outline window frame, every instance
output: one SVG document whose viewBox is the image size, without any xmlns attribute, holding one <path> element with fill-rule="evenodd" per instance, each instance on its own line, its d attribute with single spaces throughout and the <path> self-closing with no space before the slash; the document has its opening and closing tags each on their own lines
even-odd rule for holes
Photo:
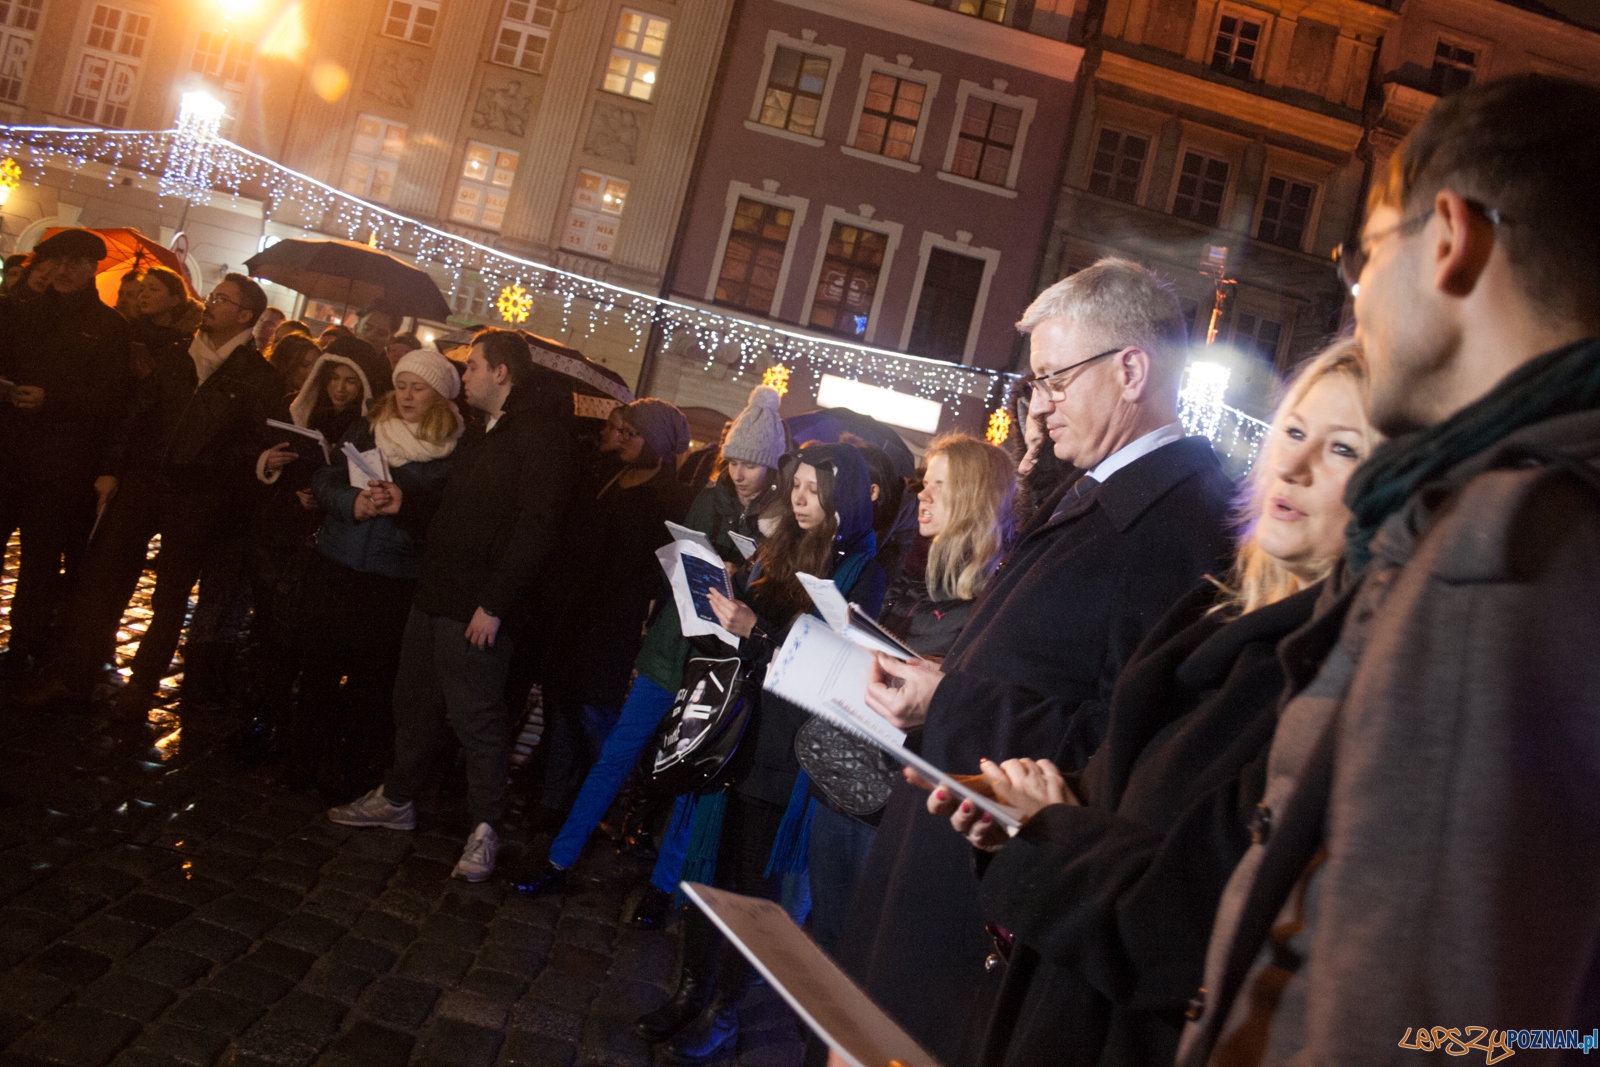
<svg viewBox="0 0 1600 1067">
<path fill-rule="evenodd" d="M 819 148 L 827 144 L 824 136 L 809 136 L 763 124 L 759 121 L 777 49 L 783 47 L 809 54 L 828 58 L 830 65 L 819 107 L 816 129 L 819 135 L 824 132 L 838 78 L 848 50 L 842 46 L 817 44 L 811 31 L 802 31 L 802 38 L 795 38 L 776 29 L 768 30 L 764 51 L 763 64 L 756 84 L 749 117 L 743 122 L 746 129 Z"/>
<path fill-rule="evenodd" d="M 915 319 L 933 249 L 938 248 L 951 253 L 985 261 L 985 266 L 970 321 L 960 365 L 971 366 L 975 357 L 979 338 L 993 279 L 997 271 L 1001 255 L 1001 249 L 971 245 L 971 233 L 960 230 L 954 240 L 932 231 L 923 231 L 919 247 L 919 260 L 912 287 L 912 292 L 902 328 L 898 351 L 907 352 L 915 324 Z M 960 237 L 964 234 L 969 240 L 962 244 Z"/>
<path fill-rule="evenodd" d="M 638 8 L 623 7 L 618 10 L 618 15 L 605 56 L 605 64 L 602 69 L 600 91 L 642 103 L 654 103 L 664 69 L 666 42 L 670 35 L 674 19 Z M 661 37 L 662 47 L 661 55 L 655 57 L 641 50 L 629 49 L 615 43 L 617 35 L 623 32 L 622 19 L 631 14 L 645 19 L 645 29 L 650 21 L 660 21 L 666 25 L 666 30 Z M 619 56 L 628 57 L 630 64 L 625 86 L 621 91 L 608 88 L 604 83 L 610 74 L 610 61 Z M 655 68 L 655 80 L 641 83 L 651 86 L 649 95 L 641 97 L 629 91 L 635 82 L 637 64 L 641 60 L 653 63 Z"/>
<path fill-rule="evenodd" d="M 1165 202 L 1165 213 L 1181 221 L 1215 230 L 1225 230 L 1230 217 L 1236 191 L 1241 163 L 1237 153 L 1213 142 L 1184 138 L 1174 156 L 1171 183 Z M 1229 171 L 1219 208 L 1218 221 L 1214 224 L 1207 224 L 1197 219 L 1176 215 L 1175 207 L 1183 174 L 1182 169 L 1185 156 L 1191 152 L 1226 163 Z"/>
<path fill-rule="evenodd" d="M 376 113 L 360 112 L 357 116 L 356 132 L 352 134 L 345 155 L 345 171 L 338 188 L 342 191 L 374 203 L 388 204 L 393 202 L 393 184 L 391 188 L 391 196 L 386 199 L 377 199 L 371 195 L 373 175 L 369 173 L 364 191 L 358 193 L 348 188 L 350 162 L 357 157 L 369 161 L 375 168 L 383 162 L 390 161 L 395 163 L 396 177 L 394 184 L 398 184 L 399 161 L 404 158 L 404 154 L 409 144 L 409 123 L 396 122 Z M 359 134 L 360 123 L 364 120 L 371 120 L 379 124 L 379 153 L 375 155 L 357 152 L 354 144 Z M 402 131 L 402 142 L 400 153 L 391 160 L 382 154 L 382 147 L 388 143 L 387 133 L 395 127 Z"/>
<path fill-rule="evenodd" d="M 389 39 L 402 41 L 424 47 L 432 47 L 436 41 L 442 18 L 441 0 L 386 0 L 380 20 L 379 35 Z M 411 13 L 405 21 L 405 33 L 401 35 L 390 33 L 388 28 L 393 8 L 396 3 L 406 3 L 411 7 Z M 429 38 L 426 42 L 417 40 L 412 36 L 416 28 L 416 15 L 420 9 L 431 9 L 434 14 L 434 21 L 428 29 Z"/>
<path fill-rule="evenodd" d="M 1474 66 L 1467 88 L 1488 80 L 1487 66 L 1490 53 L 1488 42 L 1467 36 L 1439 25 L 1431 36 L 1433 43 L 1426 60 L 1426 69 L 1428 73 L 1427 90 L 1430 95 L 1441 96 L 1448 94 L 1433 92 L 1433 71 L 1437 58 L 1437 50 L 1441 44 L 1456 50 L 1472 51 L 1474 58 Z"/>
<path fill-rule="evenodd" d="M 592 238 L 589 243 L 592 247 L 572 248 L 565 242 L 574 214 L 587 216 L 590 220 L 611 219 L 618 226 L 626 211 L 626 202 L 634 183 L 633 179 L 603 172 L 590 167 L 577 167 L 574 172 L 560 234 L 555 243 L 558 251 L 569 254 L 581 255 L 610 263 L 613 259 L 621 232 L 614 233 L 609 250 L 603 251 L 594 249 Z M 575 202 L 578 195 L 579 181 L 585 172 L 601 180 L 600 189 L 604 191 L 606 182 L 618 182 L 624 185 L 622 208 L 616 212 L 582 207 Z M 590 235 L 595 231 L 591 225 L 589 231 Z"/>
<path fill-rule="evenodd" d="M 907 55 L 897 56 L 895 63 L 873 54 L 865 54 L 860 64 L 858 89 L 848 136 L 839 146 L 842 153 L 853 158 L 868 160 L 912 173 L 921 173 L 921 154 L 941 79 L 939 72 L 917 69 L 912 66 L 913 58 Z M 869 152 L 855 148 L 870 79 L 872 74 L 883 74 L 923 84 L 926 91 L 914 136 L 909 161 L 897 160 L 882 154 Z"/>
<path fill-rule="evenodd" d="M 1038 101 L 1031 97 L 1009 94 L 999 87 L 986 88 L 963 78 L 958 84 L 955 99 L 955 110 L 942 167 L 936 176 L 940 180 L 1011 199 L 1017 196 L 1016 185 L 1029 131 L 1036 114 Z M 998 185 L 951 173 L 961 133 L 961 128 L 968 102 L 974 97 L 1002 106 L 1015 108 L 1021 112 L 1005 185 Z"/>
<path fill-rule="evenodd" d="M 855 214 L 832 204 L 825 206 L 820 219 L 820 233 L 798 324 L 804 329 L 846 343 L 873 344 L 882 318 L 882 307 L 895 254 L 903 236 L 903 224 L 873 217 L 877 213 Z M 859 342 L 809 326 L 809 321 L 815 300 L 816 290 L 827 256 L 828 241 L 835 222 L 881 233 L 887 237 L 884 255 L 866 327 Z"/>
<path fill-rule="evenodd" d="M 150 58 L 150 45 L 160 24 L 157 14 L 140 5 L 129 4 L 124 0 L 96 0 L 85 6 L 78 25 L 77 44 L 71 54 L 77 61 L 62 80 L 64 92 L 60 112 L 79 121 L 114 128 L 125 128 L 138 95 L 145 60 Z M 144 20 L 141 49 L 136 56 L 120 50 L 126 22 L 119 21 L 112 48 L 104 48 L 90 43 L 89 38 L 95 29 L 93 20 L 96 10 L 102 7 Z M 72 108 L 86 59 L 92 56 L 107 63 L 101 86 L 101 95 L 95 100 L 94 116 L 88 117 L 74 113 Z M 118 121 L 107 121 L 103 115 L 109 99 L 106 91 L 119 72 L 119 67 L 128 68 L 127 102 L 120 106 L 122 113 Z"/>
<path fill-rule="evenodd" d="M 1211 31 L 1207 39 L 1202 61 L 1207 71 L 1235 81 L 1258 82 L 1263 78 L 1275 20 L 1270 12 L 1241 5 L 1228 3 L 1219 5 L 1211 21 Z M 1221 20 L 1231 17 L 1246 22 L 1258 23 L 1261 27 L 1260 37 L 1256 43 L 1256 53 L 1251 62 L 1248 76 L 1242 77 L 1236 74 L 1218 71 L 1212 66 L 1216 52 L 1216 40 L 1221 31 Z"/>
<path fill-rule="evenodd" d="M 196 31 L 193 47 L 190 51 L 189 73 L 199 74 L 203 77 L 212 77 L 207 72 L 196 68 L 194 64 L 201 54 L 201 39 L 208 35 L 222 40 L 222 50 L 218 60 L 218 69 L 215 76 L 222 86 L 237 89 L 245 86 L 255 59 L 255 42 L 246 40 L 236 34 L 226 30 L 219 32 L 207 28 Z M 236 46 L 248 52 L 248 57 L 242 61 L 243 76 L 231 80 L 225 77 L 230 63 L 240 63 L 237 58 L 230 61 L 228 57 L 229 49 Z"/>
<path fill-rule="evenodd" d="M 510 194 L 515 185 L 515 175 L 520 166 L 520 152 L 487 142 L 469 139 L 462 146 L 456 167 L 454 184 L 450 187 L 453 193 L 445 218 L 451 224 L 472 226 L 477 229 L 498 233 L 503 232 L 505 217 L 510 212 Z M 486 196 L 474 210 L 474 218 L 470 221 L 455 217 L 455 208 L 461 203 L 460 191 L 465 182 L 480 188 Z M 469 177 L 466 173 L 468 155 L 473 147 L 485 148 L 491 152 L 488 177 L 482 181 Z M 483 214 L 487 206 L 486 195 L 495 190 L 504 190 L 507 202 L 499 224 L 489 225 L 483 221 Z M 492 180 L 501 153 L 509 154 L 517 161 L 512 173 L 512 182 L 500 186 Z"/>
<path fill-rule="evenodd" d="M 1327 178 L 1316 178 L 1309 174 L 1274 164 L 1270 159 L 1263 170 L 1261 187 L 1251 222 L 1250 239 L 1274 248 L 1304 252 L 1314 244 Z M 1291 245 L 1265 239 L 1259 236 L 1268 194 L 1269 183 L 1275 178 L 1311 187 L 1312 197 L 1307 210 L 1305 227 L 1298 244 Z"/>
<path fill-rule="evenodd" d="M 532 21 L 512 19 L 508 13 L 510 4 L 514 0 L 504 0 L 490 45 L 487 60 L 492 64 L 521 72 L 542 75 L 553 36 L 555 17 L 559 12 L 553 2 L 549 8 L 552 14 L 550 27 L 543 27 Z M 539 62 L 537 68 L 531 69 L 516 62 L 506 63 L 495 57 L 501 45 L 500 37 L 509 28 L 520 34 L 515 59 L 522 59 L 527 53 L 527 43 L 530 37 L 538 37 L 545 42 L 545 49 L 539 52 Z M 540 9 L 539 0 L 526 0 L 530 17 Z"/>
<path fill-rule="evenodd" d="M 787 209 L 795 212 L 768 317 L 775 319 L 781 318 L 781 309 L 788 285 L 802 227 L 810 206 L 810 200 L 804 197 L 782 195 L 777 192 L 779 182 L 768 180 L 761 189 L 739 181 L 730 182 L 725 199 L 725 213 L 706 285 L 705 302 L 716 305 L 715 295 L 739 200 L 748 199 Z"/>
<path fill-rule="evenodd" d="M 44 6 L 43 0 L 13 0 L 11 16 L 6 22 L 0 25 L 0 84 L 14 80 L 16 84 L 15 95 L 0 95 L 0 102 L 18 104 L 29 85 L 33 68 L 34 51 L 38 40 L 38 25 L 42 18 Z M 10 63 L 14 42 L 26 45 L 14 76 L 3 69 Z M 13 21 L 20 13 L 31 13 L 33 25 L 29 26 L 18 25 Z"/>
<path fill-rule="evenodd" d="M 1100 121 L 1095 126 L 1087 148 L 1083 178 L 1083 189 L 1093 195 L 1136 206 L 1143 205 L 1147 194 L 1151 171 L 1158 141 L 1158 134 L 1132 124 L 1113 121 Z M 1094 166 L 1100 140 L 1104 132 L 1109 130 L 1125 137 L 1131 136 L 1144 138 L 1147 143 L 1145 159 L 1141 167 L 1133 198 L 1129 201 L 1123 201 L 1109 194 L 1094 193 L 1090 187 L 1095 173 Z"/>
</svg>

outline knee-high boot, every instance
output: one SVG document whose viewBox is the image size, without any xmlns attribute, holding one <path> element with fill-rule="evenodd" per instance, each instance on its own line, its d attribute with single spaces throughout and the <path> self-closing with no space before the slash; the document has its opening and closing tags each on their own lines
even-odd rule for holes
<svg viewBox="0 0 1600 1067">
<path fill-rule="evenodd" d="M 739 1035 L 739 1007 L 756 976 L 753 968 L 736 948 L 725 944 L 713 994 L 699 1015 L 659 1046 L 663 1058 L 670 1063 L 690 1067 L 712 1062 L 730 1053 Z"/>
<path fill-rule="evenodd" d="M 683 960 L 678 985 L 672 997 L 660 1008 L 640 1018 L 634 1025 L 635 1033 L 653 1043 L 673 1036 L 700 1016 L 712 998 L 718 969 L 718 959 L 723 947 L 722 937 L 712 922 L 696 909 L 689 909 L 684 918 Z"/>
</svg>

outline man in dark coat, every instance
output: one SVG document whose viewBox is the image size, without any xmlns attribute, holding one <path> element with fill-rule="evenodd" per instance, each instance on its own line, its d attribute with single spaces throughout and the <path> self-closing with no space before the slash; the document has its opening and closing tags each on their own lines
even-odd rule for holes
<svg viewBox="0 0 1600 1067">
<path fill-rule="evenodd" d="M 1044 291 L 1018 325 L 1032 336 L 1032 411 L 1043 413 L 1058 457 L 1086 474 L 1063 487 L 1049 504 L 1051 515 L 1014 548 L 940 668 L 879 659 L 879 678 L 868 688 L 867 703 L 898 726 L 915 731 L 924 757 L 952 773 L 976 773 L 981 758 L 1049 757 L 1076 771 L 1102 741 L 1113 682 L 1148 630 L 1208 571 L 1221 571 L 1232 551 L 1226 518 L 1233 490 L 1207 440 L 1185 438 L 1175 412 L 1187 341 L 1181 311 L 1170 289 L 1136 263 L 1105 259 Z M 903 783 L 892 796 L 863 876 L 845 938 L 846 960 L 873 996 L 930 1052 L 950 1067 L 973 1063 L 1000 975 L 984 971 L 990 949 L 968 847 L 922 807 L 922 795 Z"/>
<path fill-rule="evenodd" d="M 162 535 L 151 618 L 141 641 L 128 685 L 118 697 L 119 711 L 132 714 L 147 710 L 177 648 L 191 592 L 207 553 L 255 497 L 255 458 L 272 443 L 264 420 L 284 414 L 281 380 L 255 348 L 250 329 L 267 302 L 263 289 L 244 275 L 228 274 L 208 298 L 200 329 L 186 351 L 168 350 L 141 384 L 101 462 L 96 488 L 108 500 L 94 534 L 67 621 L 68 629 L 54 675 L 27 696 L 33 704 L 88 691 L 145 566 L 146 547 L 153 535 Z"/>
<path fill-rule="evenodd" d="M 548 556 L 557 545 L 577 481 L 577 460 L 568 423 L 572 416 L 571 386 L 535 373 L 525 340 L 510 331 L 486 330 L 474 340 L 462 382 L 467 401 L 487 417 L 458 446 L 441 503 L 430 525 L 420 579 L 404 634 L 394 695 L 395 759 L 382 785 L 354 801 L 329 810 L 329 819 L 342 825 L 412 829 L 415 824 L 414 800 L 440 752 L 441 735 L 447 723 L 461 744 L 467 773 L 468 805 L 474 827 L 453 875 L 474 883 L 487 879 L 495 867 L 505 790 L 509 735 L 504 691 L 515 638 L 502 621 L 521 614 Z"/>
<path fill-rule="evenodd" d="M 68 578 L 75 578 L 95 512 L 95 478 L 109 432 L 120 416 L 130 381 L 129 325 L 121 315 L 100 301 L 95 285 L 96 270 L 107 249 L 100 237 L 86 230 L 66 230 L 41 243 L 34 252 L 34 270 L 50 263 L 55 270 L 53 288 L 29 300 L 11 299 L 0 310 L 0 377 L 12 382 L 9 403 L 0 403 L 0 546 L 17 527 L 22 530 L 22 558 L 11 616 L 9 670 L 43 659 L 52 614 L 68 596 Z"/>
</svg>

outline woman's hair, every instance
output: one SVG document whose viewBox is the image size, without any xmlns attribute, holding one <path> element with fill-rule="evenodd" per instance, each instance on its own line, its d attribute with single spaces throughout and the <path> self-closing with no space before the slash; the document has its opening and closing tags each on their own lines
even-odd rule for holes
<svg viewBox="0 0 1600 1067">
<path fill-rule="evenodd" d="M 801 463 L 797 456 L 788 455 L 780 462 L 777 494 L 765 515 L 776 519 L 776 527 L 759 548 L 761 575 L 751 587 L 752 593 L 762 600 L 764 613 L 784 621 L 810 609 L 812 601 L 795 576 L 799 571 L 823 578 L 830 577 L 833 543 L 839 522 L 833 499 L 835 476 L 831 465 L 816 466 L 818 498 L 826 519 L 819 526 L 808 531 L 800 527 L 793 510 L 792 483 Z"/>
<path fill-rule="evenodd" d="M 187 289 L 184 281 L 181 276 L 169 268 L 161 266 L 154 266 L 145 270 L 142 280 L 153 278 L 160 282 L 168 292 L 170 296 L 181 301 L 187 301 Z"/>
<path fill-rule="evenodd" d="M 1271 418 L 1270 429 L 1263 437 L 1250 473 L 1242 484 L 1235 515 L 1240 541 L 1229 580 L 1221 586 L 1224 596 L 1212 610 L 1244 614 L 1286 598 L 1327 576 L 1337 559 L 1325 560 L 1315 580 L 1302 580 L 1258 545 L 1255 534 L 1272 483 L 1271 454 L 1274 440 L 1284 433 L 1288 417 L 1320 380 L 1333 375 L 1343 375 L 1360 394 L 1363 416 L 1369 408 L 1370 382 L 1365 356 L 1358 342 L 1347 337 L 1335 342 L 1304 363 L 1289 383 Z M 1379 436 L 1369 422 L 1364 424 L 1363 444 L 1369 456 Z"/>
<path fill-rule="evenodd" d="M 282 339 L 271 346 L 267 359 L 283 378 L 288 381 L 308 354 L 322 352 L 311 339 L 297 334 L 293 334 Z"/>
<path fill-rule="evenodd" d="M 430 387 L 433 401 L 414 425 L 414 435 L 425 443 L 438 445 L 454 438 L 458 424 L 458 414 L 452 402 Z M 401 418 L 398 406 L 397 394 L 391 391 L 374 401 L 368 415 L 369 423 L 375 427 L 381 422 L 393 418 Z"/>
<path fill-rule="evenodd" d="M 924 456 L 925 464 L 940 454 L 946 458 L 947 472 L 942 498 L 947 515 L 945 530 L 930 545 L 925 575 L 929 596 L 935 600 L 973 600 L 996 570 L 1013 536 L 1012 500 L 1016 486 L 1014 465 L 1006 451 L 969 435 L 953 434 L 934 439 Z"/>
</svg>

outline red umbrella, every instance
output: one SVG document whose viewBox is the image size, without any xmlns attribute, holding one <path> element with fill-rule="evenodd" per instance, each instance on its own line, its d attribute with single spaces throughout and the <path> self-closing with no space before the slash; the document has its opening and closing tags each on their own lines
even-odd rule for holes
<svg viewBox="0 0 1600 1067">
<path fill-rule="evenodd" d="M 97 287 L 108 304 L 115 305 L 117 290 L 123 275 L 132 270 L 158 265 L 171 269 L 181 277 L 190 296 L 198 298 L 176 253 L 160 245 L 135 228 L 90 229 L 106 243 L 107 255 L 97 267 Z M 47 239 L 64 229 L 58 227 L 48 229 L 41 240 Z"/>
</svg>

